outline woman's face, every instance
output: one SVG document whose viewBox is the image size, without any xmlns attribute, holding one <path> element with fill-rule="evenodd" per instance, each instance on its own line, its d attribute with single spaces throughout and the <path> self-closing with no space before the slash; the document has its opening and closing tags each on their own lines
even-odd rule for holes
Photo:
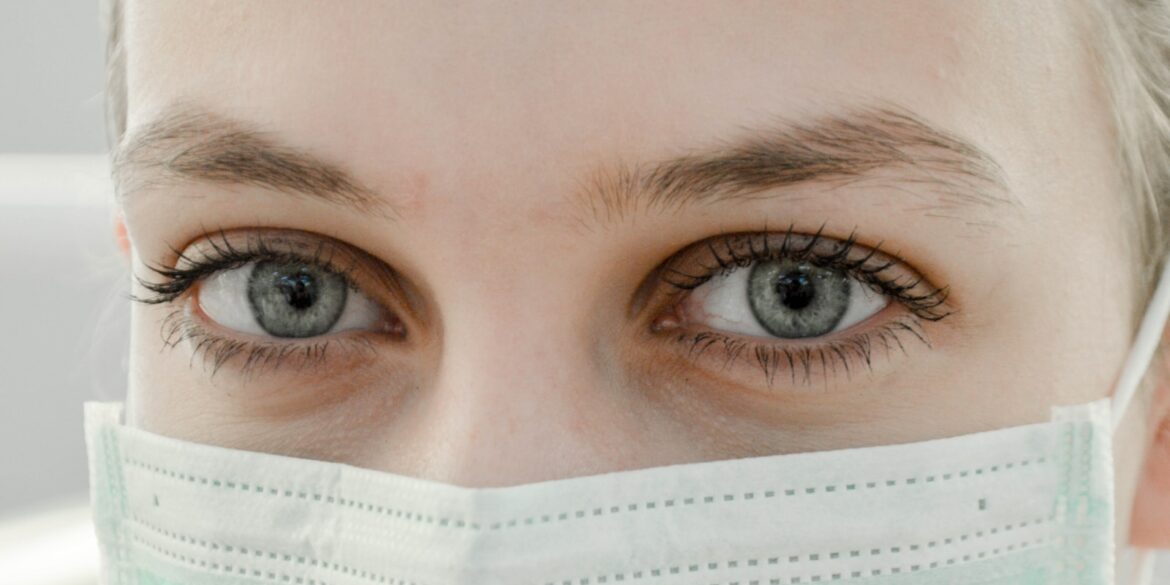
<svg viewBox="0 0 1170 585">
<path fill-rule="evenodd" d="M 918 441 L 1046 420 L 1051 406 L 1088 402 L 1109 395 L 1134 330 L 1134 259 L 1126 246 L 1126 192 L 1115 170 L 1108 110 L 1078 21 L 1064 3 L 919 1 L 898 3 L 774 2 L 751 5 L 529 2 L 490 8 L 476 4 L 354 2 L 341 11 L 326 3 L 132 2 L 127 6 L 128 130 L 118 172 L 136 274 L 152 286 L 135 285 L 137 296 L 166 302 L 135 305 L 130 395 L 132 424 L 186 440 L 346 463 L 464 485 L 499 486 L 665 464 Z M 1134 412 L 1119 438 L 1119 502 L 1128 507 L 1148 435 L 1145 413 Z M 147 267 L 181 269 L 167 278 Z"/>
</svg>

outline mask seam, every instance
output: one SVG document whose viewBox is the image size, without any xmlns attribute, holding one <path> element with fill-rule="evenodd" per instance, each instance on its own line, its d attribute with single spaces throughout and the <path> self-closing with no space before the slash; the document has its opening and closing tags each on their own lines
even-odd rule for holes
<svg viewBox="0 0 1170 585">
<path fill-rule="evenodd" d="M 597 581 L 650 578 L 676 574 L 718 570 L 721 566 L 730 569 L 788 565 L 829 561 L 841 558 L 852 558 L 888 556 L 975 541 L 1015 530 L 1053 525 L 1056 517 L 1051 516 L 1016 522 L 929 541 L 925 544 L 900 545 L 870 550 L 856 549 L 773 557 L 764 556 L 727 561 L 688 562 L 656 569 L 633 570 L 549 581 L 548 585 L 567 582 L 578 583 Z M 159 528 L 137 518 L 130 518 L 136 525 L 172 541 L 246 557 L 266 558 L 276 563 L 329 569 L 347 576 L 360 578 L 376 583 L 392 583 L 406 585 L 418 585 L 418 582 L 393 577 L 339 563 L 324 562 L 309 555 L 275 552 L 208 541 L 175 531 Z M 819 578 L 856 578 L 909 573 L 994 559 L 1016 552 L 1040 550 L 1057 542 L 1059 536 L 1038 536 L 988 550 L 958 554 L 942 560 L 882 569 L 872 569 L 867 573 L 860 572 L 804 575 L 814 582 Z M 238 573 L 243 569 L 239 563 L 233 565 L 195 560 L 157 541 L 152 542 L 136 534 L 132 534 L 133 540 L 167 556 L 191 565 L 225 572 L 271 579 L 299 579 L 294 575 L 250 568 L 248 573 Z M 792 577 L 789 582 L 800 584 L 802 577 Z M 326 583 L 307 580 L 308 585 Z"/>
<path fill-rule="evenodd" d="M 104 476 L 108 487 L 106 494 L 107 499 L 112 499 L 116 507 L 116 514 L 113 521 L 108 524 L 117 545 L 114 561 L 116 584 L 131 583 L 130 579 L 132 563 L 127 552 L 124 522 L 127 517 L 127 508 L 125 484 L 121 471 L 122 467 L 115 465 L 106 465 Z M 100 433 L 102 450 L 107 461 L 118 461 L 120 457 L 120 443 L 114 429 L 108 427 L 102 429 Z"/>
<path fill-rule="evenodd" d="M 129 458 L 122 458 L 124 464 L 164 477 L 219 489 L 300 499 L 334 507 L 355 509 L 367 513 L 398 518 L 414 523 L 426 524 L 449 529 L 485 530 L 496 531 L 548 523 L 677 507 L 734 502 L 738 499 L 746 500 L 796 497 L 826 493 L 840 493 L 917 485 L 940 484 L 972 477 L 1010 472 L 1021 472 L 1034 465 L 1043 466 L 1051 463 L 1046 455 L 1033 458 L 1004 462 L 959 471 L 925 475 L 898 480 L 852 481 L 838 484 L 792 488 L 763 489 L 717 495 L 677 497 L 645 502 L 577 509 L 492 522 L 472 522 L 462 519 L 432 516 L 413 511 L 351 498 L 347 498 L 305 490 L 184 473 Z"/>
</svg>

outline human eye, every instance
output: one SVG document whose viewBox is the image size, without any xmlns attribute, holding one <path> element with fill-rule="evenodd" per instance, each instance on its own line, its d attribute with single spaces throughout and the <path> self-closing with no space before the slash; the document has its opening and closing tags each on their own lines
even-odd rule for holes
<svg viewBox="0 0 1170 585">
<path fill-rule="evenodd" d="M 204 234 L 197 242 L 177 254 L 175 266 L 147 265 L 157 278 L 137 280 L 151 295 L 135 299 L 146 304 L 168 304 L 176 306 L 164 321 L 164 339 L 168 348 L 188 340 L 215 370 L 238 357 L 245 357 L 240 367 L 247 372 L 259 365 L 277 366 L 289 359 L 299 359 L 303 363 L 324 360 L 330 346 L 369 348 L 361 334 L 399 340 L 406 335 L 404 321 L 366 293 L 363 283 L 379 280 L 368 273 L 380 273 L 383 283 L 394 280 L 387 268 L 379 272 L 376 260 L 341 242 L 309 234 L 280 231 Z M 379 290 L 395 288 L 378 285 Z"/>
<path fill-rule="evenodd" d="M 656 306 L 665 307 L 651 324 L 654 332 L 686 346 L 686 357 L 702 364 L 715 364 L 725 373 L 744 361 L 761 369 L 771 386 L 778 371 L 788 370 L 792 382 L 808 382 L 815 376 L 828 377 L 839 371 L 849 376 L 856 362 L 872 368 L 875 348 L 887 354 L 892 349 L 905 351 L 903 336 L 908 335 L 930 346 L 922 323 L 941 320 L 955 311 L 947 303 L 948 289 L 928 282 L 898 255 L 880 252 L 881 242 L 870 248 L 858 243 L 856 231 L 842 240 L 823 235 L 824 226 L 814 233 L 770 232 L 725 234 L 697 242 L 672 257 L 659 269 L 659 279 L 667 286 Z"/>
<path fill-rule="evenodd" d="M 255 260 L 239 267 L 220 270 L 205 280 L 199 291 L 199 304 L 202 311 L 212 320 L 224 327 L 238 332 L 260 336 L 269 335 L 276 338 L 299 338 L 314 337 L 340 331 L 373 328 L 380 320 L 379 308 L 371 299 L 351 285 L 343 275 L 328 268 L 296 259 L 282 260 Z"/>
</svg>

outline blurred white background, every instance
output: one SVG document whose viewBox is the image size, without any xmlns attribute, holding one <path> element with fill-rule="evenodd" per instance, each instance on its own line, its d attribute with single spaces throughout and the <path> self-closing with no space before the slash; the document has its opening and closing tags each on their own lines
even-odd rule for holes
<svg viewBox="0 0 1170 585">
<path fill-rule="evenodd" d="M 124 386 L 128 307 L 124 298 L 128 276 L 112 240 L 112 201 L 106 165 L 103 111 L 104 48 L 97 0 L 0 1 L 0 179 L 0 323 L 0 394 L 4 406 L 0 410 L 0 585 L 75 585 L 96 583 L 96 549 L 88 519 L 86 466 L 81 403 L 91 399 L 121 400 Z"/>
<path fill-rule="evenodd" d="M 129 274 L 112 241 L 112 195 L 107 172 L 103 115 L 104 39 L 100 26 L 98 0 L 11 0 L 0 3 L 0 198 L 0 323 L 0 392 L 4 406 L 0 411 L 0 585 L 79 585 L 96 583 L 96 549 L 88 520 L 86 468 L 81 405 L 84 400 L 121 400 L 124 390 L 129 302 L 126 297 Z M 1157 583 L 1170 583 L 1170 561 L 1161 561 Z"/>
</svg>

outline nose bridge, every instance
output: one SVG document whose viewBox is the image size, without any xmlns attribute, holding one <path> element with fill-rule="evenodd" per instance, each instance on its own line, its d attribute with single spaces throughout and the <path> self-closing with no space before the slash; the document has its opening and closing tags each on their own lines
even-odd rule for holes
<svg viewBox="0 0 1170 585">
<path fill-rule="evenodd" d="M 615 418 L 606 414 L 614 408 L 601 390 L 600 369 L 592 355 L 586 308 L 572 295 L 573 283 L 565 282 L 547 249 L 518 245 L 480 250 L 459 262 L 461 269 L 436 285 L 442 328 L 440 356 L 435 377 L 429 387 L 421 389 L 426 397 L 418 427 L 425 436 L 418 439 L 428 450 L 428 478 L 468 486 L 508 485 L 578 475 L 584 470 L 604 470 L 610 466 L 596 422 Z"/>
<path fill-rule="evenodd" d="M 428 444 L 437 446 L 430 456 L 432 479 L 471 486 L 511 485 L 574 475 L 574 468 L 604 466 L 590 430 L 590 420 L 605 420 L 605 400 L 591 389 L 597 378 L 578 345 L 570 341 L 571 334 L 537 318 L 521 324 L 509 323 L 499 315 L 484 314 L 476 321 L 468 321 L 446 329 L 439 370 L 432 387 L 425 389 L 428 405 L 422 427 L 428 429 Z"/>
</svg>

